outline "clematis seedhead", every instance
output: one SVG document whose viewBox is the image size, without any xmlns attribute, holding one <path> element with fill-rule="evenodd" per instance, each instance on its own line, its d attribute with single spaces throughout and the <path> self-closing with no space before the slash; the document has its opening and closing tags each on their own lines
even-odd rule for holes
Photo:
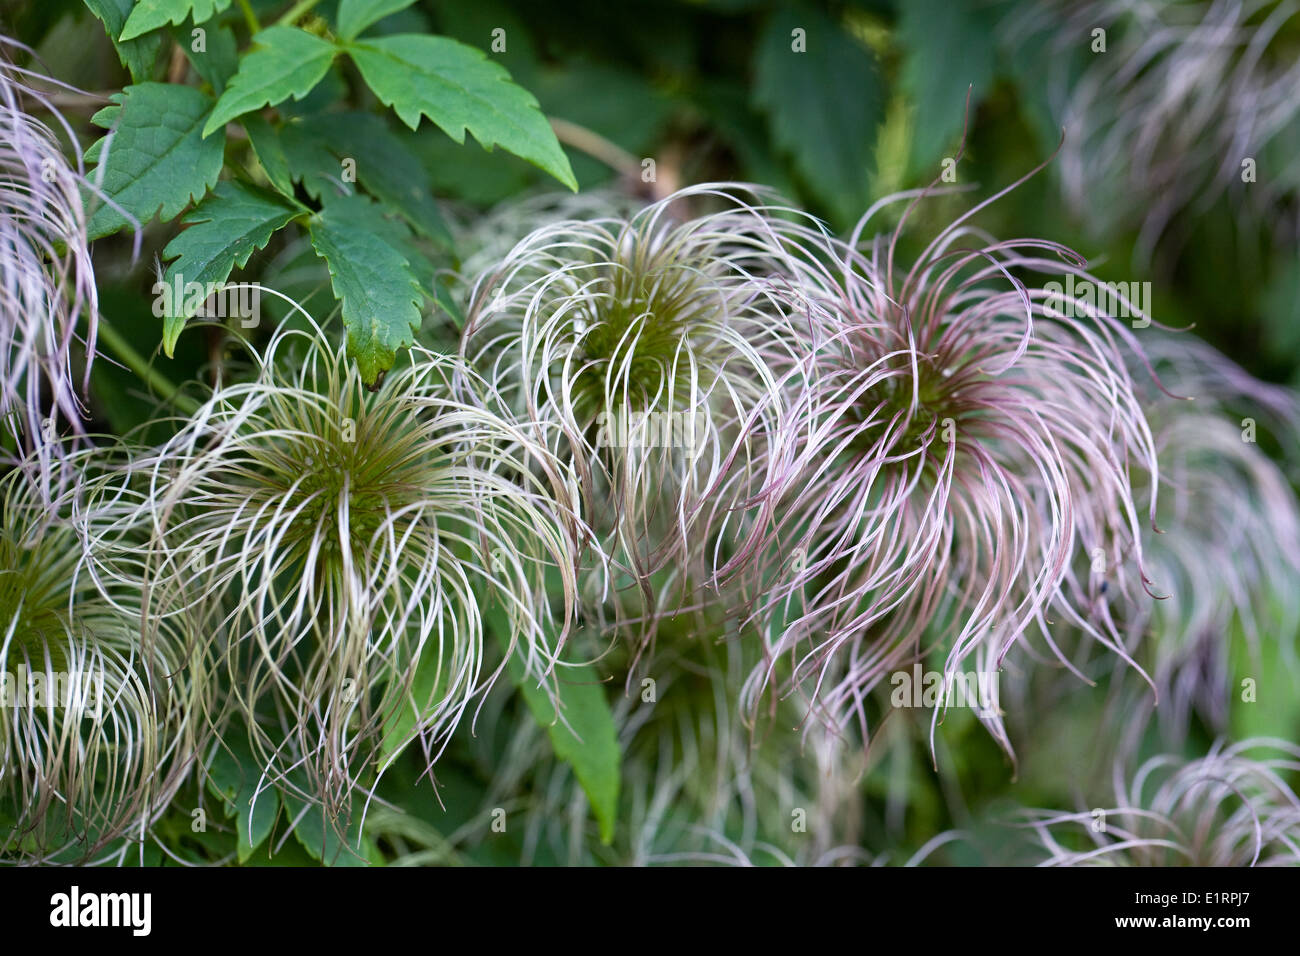
<svg viewBox="0 0 1300 956">
<path fill-rule="evenodd" d="M 80 436 L 86 411 L 83 401 L 95 352 L 98 317 L 98 298 L 92 266 L 83 197 L 98 191 L 87 179 L 81 161 L 69 162 L 55 130 L 75 147 L 77 139 L 49 96 L 39 91 L 34 81 L 53 82 L 11 62 L 11 56 L 25 56 L 32 52 L 6 37 L 0 37 L 0 418 L 3 426 L 31 456 L 24 460 L 51 481 L 53 455 L 76 444 L 61 440 L 62 432 Z M 79 351 L 85 364 L 79 379 L 73 367 Z"/>
<path fill-rule="evenodd" d="M 1101 552 L 1116 570 L 1118 587 L 1143 592 L 1142 530 L 1155 508 L 1156 449 L 1129 366 L 1141 349 L 1130 324 L 1083 299 L 1057 292 L 1062 274 L 1088 279 L 1083 260 L 1061 244 L 1038 239 L 998 240 L 966 223 L 989 199 L 945 228 L 906 266 L 898 254 L 900 236 L 922 192 L 894 198 L 912 200 L 895 232 L 867 240 L 871 211 L 848 242 L 828 240 L 804 262 L 789 303 L 800 314 L 798 359 L 780 379 L 786 407 L 770 440 L 766 484 L 756 498 L 748 536 L 724 572 L 749 581 L 754 621 L 765 635 L 766 655 L 745 686 L 743 701 L 758 713 L 764 693 L 806 687 L 820 719 L 835 728 L 855 719 L 868 732 L 866 699 L 889 676 L 934 652 L 944 653 L 943 673 L 999 671 L 1013 647 L 1033 637 L 1064 662 L 1053 635 L 1073 626 L 1132 664 L 1114 624 L 1089 612 L 1081 557 Z M 980 717 L 1009 751 L 1000 713 L 994 709 Z M 1145 502 L 1136 495 L 1132 472 L 1138 468 L 1153 481 Z"/>
<path fill-rule="evenodd" d="M 65 497 L 47 500 L 47 489 L 31 481 L 32 469 L 16 462 L 0 480 L 0 736 L 0 861 L 77 863 L 113 853 L 112 846 L 127 837 L 140 841 L 191 772 L 202 737 L 211 686 L 202 655 L 193 653 L 185 617 L 176 614 L 161 627 L 144 627 L 139 588 L 115 587 L 110 597 L 99 593 L 85 567 L 82 537 L 76 527 L 74 503 Z M 88 454 L 63 450 L 58 453 L 83 473 L 96 467 Z"/>
<path fill-rule="evenodd" d="M 738 508 L 751 497 L 764 467 L 768 438 L 782 412 L 780 369 L 795 361 L 784 298 L 779 294 L 794 274 L 793 250 L 814 228 L 750 187 L 707 185 L 681 191 L 630 216 L 553 222 L 532 232 L 477 280 L 461 352 L 572 474 L 599 552 L 609 557 L 616 593 L 627 592 L 636 610 L 617 612 L 620 620 L 637 617 L 643 639 L 653 632 L 658 592 L 676 589 L 683 600 L 709 581 L 735 534 Z M 679 221 L 676 211 L 703 206 L 707 211 Z M 673 580 L 649 585 L 656 574 Z"/>
<path fill-rule="evenodd" d="M 269 342 L 253 380 L 216 388 L 167 443 L 133 452 L 117 478 L 89 490 L 88 518 L 101 582 L 139 580 L 151 596 L 150 612 L 164 616 L 182 608 L 207 620 L 231 696 L 226 710 L 249 737 L 262 788 L 270 786 L 322 803 L 335 819 L 407 746 L 418 741 L 430 765 L 470 705 L 500 673 L 484 673 L 483 614 L 489 602 L 501 602 L 512 625 L 512 641 L 532 678 L 553 687 L 552 665 L 567 636 L 575 594 L 574 544 L 580 530 L 555 458 L 492 405 L 490 391 L 466 383 L 473 375 L 456 360 L 414 348 L 374 393 L 363 385 L 353 362 L 314 325 L 282 330 Z M 546 575 L 554 575 L 565 606 L 555 617 L 544 599 Z M 471 404 L 458 397 L 468 389 L 481 396 Z"/>
</svg>

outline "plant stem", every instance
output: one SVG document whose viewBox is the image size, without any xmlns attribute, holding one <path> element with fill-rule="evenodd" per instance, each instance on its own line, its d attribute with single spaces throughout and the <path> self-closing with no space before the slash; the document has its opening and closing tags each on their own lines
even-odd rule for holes
<svg viewBox="0 0 1300 956">
<path fill-rule="evenodd" d="M 277 25 L 291 26 L 300 17 L 315 7 L 320 0 L 301 0 L 292 7 L 277 21 Z"/>
<path fill-rule="evenodd" d="M 113 328 L 101 312 L 97 327 L 97 335 L 128 368 L 143 379 L 151 389 L 184 413 L 193 414 L 199 407 L 199 403 L 189 396 L 184 394 L 168 379 L 139 354 L 129 342 Z"/>
<path fill-rule="evenodd" d="M 261 30 L 260 23 L 248 0 L 238 0 L 241 9 L 247 24 L 251 33 L 255 34 Z"/>
<path fill-rule="evenodd" d="M 573 147 L 595 158 L 621 175 L 637 177 L 642 169 L 638 159 L 615 143 L 587 128 L 566 120 L 552 117 L 549 122 L 558 140 L 562 143 Z"/>
</svg>

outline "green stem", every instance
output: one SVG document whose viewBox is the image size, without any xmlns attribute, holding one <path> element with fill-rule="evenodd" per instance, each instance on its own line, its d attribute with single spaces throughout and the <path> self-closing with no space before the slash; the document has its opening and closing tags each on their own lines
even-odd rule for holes
<svg viewBox="0 0 1300 956">
<path fill-rule="evenodd" d="M 292 26 L 296 20 L 316 6 L 319 0 L 301 0 L 292 7 L 277 21 L 277 25 Z"/>
<path fill-rule="evenodd" d="M 261 28 L 260 23 L 253 9 L 249 0 L 238 0 L 241 9 L 249 29 L 252 34 L 260 32 Z"/>
<path fill-rule="evenodd" d="M 116 356 L 132 371 L 144 380 L 152 390 L 186 414 L 193 414 L 200 407 L 198 402 L 184 393 L 146 360 L 112 327 L 101 312 L 97 329 L 97 338 L 108 346 Z"/>
</svg>

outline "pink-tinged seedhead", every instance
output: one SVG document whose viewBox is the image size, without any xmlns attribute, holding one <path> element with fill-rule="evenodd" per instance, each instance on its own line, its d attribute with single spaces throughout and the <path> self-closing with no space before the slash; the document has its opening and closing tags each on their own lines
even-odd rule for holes
<svg viewBox="0 0 1300 956">
<path fill-rule="evenodd" d="M 1136 501 L 1130 471 L 1157 475 L 1155 445 L 1127 367 L 1140 348 L 1129 326 L 1088 303 L 1044 289 L 1048 277 L 1087 276 L 1078 257 L 1060 244 L 1037 240 L 999 241 L 965 224 L 973 209 L 939 234 L 909 268 L 898 266 L 898 233 L 860 244 L 870 211 L 848 243 L 824 242 L 787 293 L 799 320 L 800 357 L 783 376 L 787 407 L 771 440 L 766 484 L 753 503 L 752 531 L 723 573 L 747 579 L 767 645 L 767 662 L 750 676 L 743 698 L 756 710 L 765 691 L 798 686 L 810 691 L 818 718 L 836 727 L 853 715 L 866 728 L 865 697 L 884 679 L 935 649 L 946 649 L 945 672 L 997 670 L 1015 643 L 1036 633 L 1058 658 L 1052 634 L 1067 624 L 1130 660 L 1112 623 L 1089 612 L 1080 560 L 1099 550 L 1120 573 L 1117 583 L 1129 593 L 1142 591 L 1141 531 L 1157 503 Z M 981 717 L 1008 750 L 1000 713 Z"/>
<path fill-rule="evenodd" d="M 79 160 L 70 164 L 53 130 L 33 113 L 45 114 L 74 147 L 77 139 L 49 97 L 35 89 L 32 81 L 55 82 L 7 61 L 10 54 L 31 54 L 25 47 L 0 36 L 0 416 L 4 425 L 33 456 L 30 464 L 49 479 L 52 457 L 68 444 L 56 440 L 64 425 L 79 433 L 85 412 L 81 397 L 87 388 L 95 347 L 98 301 L 86 230 L 83 192 L 91 189 Z M 74 345 L 84 343 L 85 371 L 79 382 L 73 370 Z M 77 331 L 84 315 L 85 330 Z"/>
<path fill-rule="evenodd" d="M 1157 602 L 1125 600 L 1125 596 L 1100 588 L 1107 575 L 1093 575 L 1093 600 L 1104 603 L 1155 680 L 1160 706 L 1154 710 L 1166 744 L 1177 748 L 1184 742 L 1193 712 L 1215 732 L 1227 732 L 1229 703 L 1236 697 L 1231 683 L 1230 658 L 1233 642 L 1243 636 L 1256 669 L 1268 644 L 1281 650 L 1265 656 L 1294 675 L 1300 672 L 1293 641 L 1300 628 L 1300 505 L 1285 471 L 1266 454 L 1259 443 L 1276 439 L 1294 466 L 1300 447 L 1300 397 L 1289 389 L 1260 382 L 1214 350 L 1188 335 L 1146 335 L 1146 351 L 1162 383 L 1183 400 L 1153 393 L 1148 406 L 1162 471 L 1158 524 L 1163 534 L 1148 536 L 1145 554 L 1153 589 L 1165 599 Z M 1126 727 L 1129 746 L 1136 747 L 1155 702 L 1146 688 L 1124 697 L 1116 719 Z"/>
<path fill-rule="evenodd" d="M 1002 26 L 1011 43 L 1031 57 L 1043 52 L 1050 58 L 1044 79 L 1057 119 L 1067 132 L 1059 170 L 1069 203 L 1092 226 L 1107 231 L 1132 225 L 1139 229 L 1138 255 L 1145 259 L 1176 230 L 1170 228 L 1177 217 L 1201 211 L 1226 194 L 1244 215 L 1271 223 L 1281 241 L 1296 242 L 1298 224 L 1292 208 L 1300 187 L 1300 176 L 1289 159 L 1300 123 L 1300 63 L 1295 60 L 1293 36 L 1300 21 L 1300 5 L 1291 0 L 1263 0 L 1178 2 L 1138 0 L 1048 0 L 1035 4 L 1017 4 Z M 1098 31 L 1104 33 L 1105 51 L 1097 49 Z"/>
<path fill-rule="evenodd" d="M 1116 807 L 1068 814 L 1047 810 L 1026 811 L 1032 821 L 1024 825 L 1035 831 L 1046 855 L 1039 866 L 1275 866 L 1300 864 L 1300 800 L 1288 782 L 1300 768 L 1300 747 L 1281 740 L 1257 739 L 1226 745 L 1217 743 L 1205 757 L 1189 762 L 1172 755 L 1157 756 L 1142 765 L 1127 785 L 1116 767 L 1114 787 Z"/>
</svg>

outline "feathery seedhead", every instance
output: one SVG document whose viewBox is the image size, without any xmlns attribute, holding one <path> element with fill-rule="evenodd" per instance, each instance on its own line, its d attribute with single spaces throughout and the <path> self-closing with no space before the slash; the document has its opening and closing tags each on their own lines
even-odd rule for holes
<svg viewBox="0 0 1300 956">
<path fill-rule="evenodd" d="M 1149 536 L 1145 557 L 1154 589 L 1164 600 L 1127 602 L 1122 594 L 1098 593 L 1105 574 L 1091 577 L 1095 600 L 1107 602 L 1130 648 L 1146 645 L 1140 658 L 1155 680 L 1160 706 L 1156 712 L 1167 745 L 1182 746 L 1194 712 L 1215 732 L 1225 733 L 1231 696 L 1229 665 L 1234 634 L 1241 632 L 1256 662 L 1264 641 L 1280 643 L 1283 664 L 1296 669 L 1294 646 L 1286 638 L 1300 630 L 1300 596 L 1296 578 L 1300 563 L 1300 504 L 1283 470 L 1259 445 L 1269 434 L 1291 444 L 1282 451 L 1294 459 L 1300 434 L 1300 397 L 1290 390 L 1258 381 L 1212 348 L 1186 335 L 1146 336 L 1145 347 L 1152 366 L 1165 388 L 1182 399 L 1153 395 L 1148 407 L 1162 470 L 1162 491 L 1156 525 L 1165 533 Z M 1115 716 L 1129 728 L 1133 746 L 1144 722 L 1134 717 L 1154 704 L 1141 687 L 1142 700 L 1123 699 L 1123 711 Z"/>
<path fill-rule="evenodd" d="M 601 548 L 613 558 L 619 585 L 646 588 L 649 577 L 664 569 L 684 570 L 683 580 L 708 580 L 715 557 L 710 550 L 737 504 L 750 496 L 765 453 L 764 438 L 782 409 L 774 366 L 794 361 L 776 286 L 792 273 L 791 248 L 806 228 L 780 217 L 783 212 L 740 187 L 708 185 L 687 189 L 626 218 L 555 222 L 534 231 L 477 282 L 462 352 L 572 471 Z M 722 203 L 722 210 L 677 223 L 670 210 L 690 202 Z M 656 603 L 645 593 L 641 605 Z"/>
<path fill-rule="evenodd" d="M 1300 65 L 1296 59 L 1300 6 L 1291 0 L 1250 0 L 1242 3 L 1109 0 L 1063 3 L 1052 0 L 1031 14 L 1007 19 L 1009 31 L 1039 45 L 1045 36 L 1054 65 L 1078 66 L 1075 54 L 1087 58 L 1081 69 L 1061 69 L 1058 113 L 1066 134 L 1060 169 L 1069 202 L 1102 232 L 1130 224 L 1140 227 L 1138 255 L 1149 258 L 1179 214 L 1202 209 L 1227 192 L 1243 212 L 1272 221 L 1282 240 L 1295 241 L 1298 224 L 1286 198 L 1300 194 L 1300 182 L 1289 160 L 1300 126 Z M 1099 32 L 1105 35 L 1105 53 L 1096 48 Z"/>
<path fill-rule="evenodd" d="M 1116 808 L 1068 814 L 1045 810 L 1030 811 L 1031 826 L 1048 856 L 1039 864 L 1049 866 L 1127 865 L 1132 866 L 1271 866 L 1300 864 L 1300 799 L 1286 780 L 1300 770 L 1300 748 L 1281 740 L 1257 739 L 1228 745 L 1216 744 L 1205 757 L 1189 762 L 1168 754 L 1144 762 L 1127 786 L 1117 771 L 1115 783 Z"/>
<path fill-rule="evenodd" d="M 86 184 L 82 167 L 69 164 L 52 129 L 27 111 L 33 105 L 48 113 L 72 143 L 77 143 L 70 127 L 50 101 L 27 82 L 34 74 L 5 60 L 11 49 L 26 49 L 0 36 L 0 418 L 7 429 L 33 453 L 32 465 L 49 477 L 52 453 L 69 445 L 57 439 L 61 421 L 79 432 L 84 411 L 79 395 L 87 387 L 94 354 L 98 304 L 81 193 Z M 72 368 L 74 343 L 79 339 L 77 324 L 85 314 L 85 378 L 78 386 Z"/>
<path fill-rule="evenodd" d="M 1079 257 L 1059 244 L 1036 240 L 997 241 L 963 222 L 990 199 L 942 230 L 908 270 L 894 269 L 898 232 L 858 248 L 870 211 L 847 243 L 829 242 L 806 265 L 793 291 L 803 356 L 782 379 L 790 406 L 770 444 L 768 483 L 757 499 L 751 534 L 726 572 L 747 575 L 767 644 L 766 663 L 752 674 L 743 697 L 752 710 L 771 686 L 806 685 L 823 719 L 837 727 L 854 714 L 866 733 L 865 696 L 884 679 L 939 646 L 947 647 L 946 673 L 956 673 L 972 655 L 980 672 L 996 671 L 1015 642 L 1036 629 L 1052 649 L 1051 626 L 1066 618 L 1128 660 L 1112 626 L 1088 618 L 1078 559 L 1100 548 L 1120 569 L 1141 569 L 1140 524 L 1129 472 L 1136 463 L 1157 475 L 1154 444 L 1126 366 L 1139 347 L 1129 328 L 1085 301 L 1059 296 L 1031 277 L 1069 272 L 1086 279 Z M 1009 751 L 1000 713 L 980 717 Z"/>
<path fill-rule="evenodd" d="M 232 702 L 269 784 L 322 800 L 333 816 L 349 804 L 352 792 L 383 772 L 390 757 L 418 738 L 431 762 L 472 701 L 498 674 L 483 677 L 482 601 L 503 601 L 530 675 L 539 680 L 547 675 L 567 634 L 575 590 L 571 536 L 579 533 L 555 459 L 493 407 L 490 390 L 476 387 L 461 363 L 414 347 L 374 394 L 364 387 L 353 363 L 316 328 L 276 333 L 253 381 L 218 388 L 164 446 L 135 455 L 120 481 L 94 489 L 89 522 L 104 558 L 95 569 L 100 579 L 141 578 L 156 597 L 155 610 L 183 606 L 210 619 L 229 672 Z M 561 621 L 555 622 L 542 596 L 547 569 L 557 573 L 566 599 Z M 475 404 L 456 397 L 471 391 L 480 397 Z"/>
<path fill-rule="evenodd" d="M 193 764 L 208 681 L 200 659 L 189 655 L 181 618 L 142 636 L 139 587 L 116 589 L 111 601 L 97 592 L 82 566 L 82 540 L 69 520 L 71 501 L 45 501 L 45 490 L 32 483 L 29 468 L 15 467 L 0 479 L 0 736 L 0 818 L 0 858 L 64 863 L 85 860 L 121 836 L 143 837 L 150 823 L 163 811 Z M 95 467 L 85 453 L 59 452 L 79 471 Z"/>
</svg>

